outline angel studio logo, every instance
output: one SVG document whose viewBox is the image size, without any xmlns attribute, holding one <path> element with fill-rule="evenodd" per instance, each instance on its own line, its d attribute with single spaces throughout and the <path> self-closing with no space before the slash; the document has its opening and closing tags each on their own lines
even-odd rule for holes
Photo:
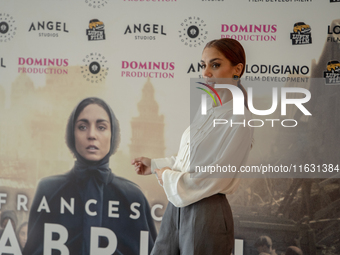
<svg viewBox="0 0 340 255">
<path fill-rule="evenodd" d="M 28 32 L 37 33 L 39 37 L 59 37 L 62 31 L 64 33 L 69 33 L 66 22 L 45 21 L 39 21 L 37 22 L 32 22 L 29 28 Z"/>
<path fill-rule="evenodd" d="M 310 25 L 306 24 L 303 22 L 297 22 L 296 24 L 295 22 L 293 29 L 293 33 L 290 33 L 290 38 L 292 41 L 292 45 L 296 45 L 311 44 L 312 42 L 311 32 L 311 28 Z"/>
<path fill-rule="evenodd" d="M 156 40 L 159 35 L 163 36 L 167 35 L 163 25 L 158 24 L 142 23 L 136 23 L 138 24 L 128 25 L 127 24 L 127 28 L 125 30 L 124 35 L 133 34 L 136 41 L 137 40 Z"/>
<path fill-rule="evenodd" d="M 86 56 L 83 60 L 84 65 L 82 66 L 81 67 L 81 73 L 83 77 L 83 78 L 92 83 L 99 83 L 104 81 L 106 76 L 107 76 L 109 68 L 107 67 L 107 63 L 108 64 L 106 59 L 102 54 L 98 53 L 91 53 L 87 55 Z"/>
<path fill-rule="evenodd" d="M 15 36 L 17 28 L 15 25 L 15 21 L 13 17 L 11 15 L 4 13 L 0 13 L 0 43 L 3 42 L 7 42 L 9 41 Z"/>
<path fill-rule="evenodd" d="M 88 37 L 89 42 L 90 41 L 105 40 L 104 22 L 103 24 L 103 22 L 97 19 L 93 19 L 89 21 L 89 29 L 86 30 L 86 33 Z"/>
<path fill-rule="evenodd" d="M 192 16 L 185 19 L 184 20 L 180 25 L 179 33 L 179 37 L 182 43 L 187 46 L 192 47 L 201 47 L 206 40 L 207 38 L 208 32 L 205 21 L 199 17 L 193 16 Z"/>
<path fill-rule="evenodd" d="M 107 0 L 85 0 L 85 2 L 89 7 L 96 8 L 101 8 L 105 6 L 108 2 Z"/>
<path fill-rule="evenodd" d="M 340 85 L 340 62 L 337 60 L 332 60 L 327 63 L 327 67 L 326 71 L 324 71 L 325 84 L 328 85 Z"/>
</svg>

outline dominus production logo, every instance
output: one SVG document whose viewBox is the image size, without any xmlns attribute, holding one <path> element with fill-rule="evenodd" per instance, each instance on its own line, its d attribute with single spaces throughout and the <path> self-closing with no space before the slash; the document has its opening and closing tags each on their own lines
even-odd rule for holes
<svg viewBox="0 0 340 255">
<path fill-rule="evenodd" d="M 340 0 L 330 0 L 331 3 L 336 2 L 340 2 Z"/>
<path fill-rule="evenodd" d="M 163 2 L 177 2 L 177 0 L 121 0 L 121 1 L 126 2 L 132 2 L 136 3 L 139 2 L 148 3 Z M 181 0 L 178 0 L 179 1 Z"/>
<path fill-rule="evenodd" d="M 233 23 L 235 24 L 221 24 L 221 38 L 229 38 L 234 39 L 240 41 L 276 41 L 276 35 L 278 28 L 277 29 L 277 24 L 237 24 Z"/>
<path fill-rule="evenodd" d="M 182 42 L 186 45 L 190 47 L 201 47 L 207 38 L 208 32 L 206 25 L 206 24 L 203 19 L 199 17 L 193 16 L 187 18 L 180 24 L 179 37 L 181 41 Z"/>
<path fill-rule="evenodd" d="M 148 77 L 153 78 L 174 78 L 174 76 L 175 62 L 161 61 L 163 62 L 157 61 L 159 62 L 149 61 L 128 61 L 124 60 L 123 62 L 122 60 L 122 66 L 121 77 L 146 78 Z"/>
<path fill-rule="evenodd" d="M 337 60 L 332 60 L 327 63 L 327 69 L 328 70 L 324 71 L 325 84 L 328 85 L 340 85 L 340 62 Z"/>
<path fill-rule="evenodd" d="M 93 19 L 89 21 L 89 29 L 86 30 L 86 33 L 89 41 L 104 40 L 105 40 L 104 22 L 103 24 L 103 22 L 97 19 Z"/>
<path fill-rule="evenodd" d="M 108 2 L 107 0 L 85 0 L 85 2 L 89 7 L 96 8 L 101 8 L 105 6 Z"/>
<path fill-rule="evenodd" d="M 0 43 L 9 41 L 15 36 L 17 28 L 15 25 L 15 21 L 13 17 L 11 15 L 4 13 L 0 13 Z"/>
<path fill-rule="evenodd" d="M 69 61 L 68 59 L 58 58 L 36 58 L 28 57 L 30 58 L 23 57 L 19 57 L 18 60 L 18 73 L 24 73 L 50 75 L 48 74 L 59 75 L 67 75 L 68 73 L 68 69 Z"/>
<path fill-rule="evenodd" d="M 278 3 L 280 5 L 284 3 L 289 3 L 293 2 L 295 3 L 302 2 L 306 3 L 307 2 L 311 2 L 314 0 L 248 0 L 248 2 L 265 3 Z"/>
<path fill-rule="evenodd" d="M 311 28 L 310 25 L 306 24 L 303 22 L 297 22 L 296 24 L 295 22 L 293 29 L 293 33 L 290 33 L 290 38 L 292 41 L 292 45 L 296 45 L 311 44 L 312 42 L 311 32 Z"/>
<path fill-rule="evenodd" d="M 99 53 L 89 53 L 83 60 L 84 66 L 81 66 L 81 72 L 84 78 L 88 81 L 92 83 L 96 83 L 104 81 L 106 76 L 107 76 L 109 68 L 107 66 L 107 62 L 106 57 Z"/>
</svg>

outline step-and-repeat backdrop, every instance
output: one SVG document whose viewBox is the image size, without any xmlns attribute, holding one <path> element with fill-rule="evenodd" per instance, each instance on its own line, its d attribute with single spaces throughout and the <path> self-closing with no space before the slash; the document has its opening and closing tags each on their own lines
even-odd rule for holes
<svg viewBox="0 0 340 255">
<path fill-rule="evenodd" d="M 182 133 L 190 123 L 190 78 L 202 78 L 200 61 L 203 48 L 210 40 L 221 38 L 234 38 L 245 47 L 247 62 L 242 82 L 247 87 L 253 87 L 254 101 L 259 109 L 271 108 L 272 87 L 298 87 L 310 91 L 311 97 L 305 106 L 312 115 L 308 116 L 298 106 L 290 105 L 285 118 L 276 115 L 277 121 L 268 120 L 267 116 L 254 116 L 255 121 L 247 124 L 255 126 L 254 141 L 249 160 L 250 165 L 290 166 L 300 173 L 315 168 L 314 172 L 327 173 L 324 178 L 298 183 L 293 175 L 286 175 L 284 179 L 245 178 L 236 193 L 228 197 L 234 212 L 236 243 L 235 254 L 258 254 L 253 244 L 260 235 L 269 235 L 278 254 L 291 245 L 300 246 L 307 255 L 326 250 L 336 253 L 335 239 L 329 236 L 337 222 L 328 225 L 330 233 L 317 231 L 321 220 L 339 218 L 334 213 L 339 195 L 337 178 L 330 178 L 338 173 L 339 110 L 340 56 L 340 1 L 332 0 L 129 0 L 18 1 L 2 0 L 0 14 L 0 194 L 1 228 L 0 254 L 21 254 L 26 241 L 28 218 L 38 183 L 42 178 L 64 174 L 73 168 L 74 159 L 65 142 L 66 124 L 72 111 L 79 101 L 90 96 L 100 97 L 111 106 L 119 122 L 121 137 L 119 147 L 110 160 L 110 167 L 114 174 L 137 184 L 150 204 L 149 214 L 158 230 L 167 204 L 166 196 L 154 176 L 137 176 L 131 163 L 132 158 L 142 156 L 158 158 L 176 155 Z M 58 226 L 45 226 L 44 240 L 35 240 L 45 248 L 35 254 L 69 254 L 65 244 L 71 240 L 61 240 L 68 229 L 67 224 L 53 222 Z M 145 215 L 138 204 L 124 205 L 123 199 L 109 203 L 108 213 L 114 224 L 125 219 L 119 212 L 128 208 L 129 220 L 138 222 Z M 53 207 L 44 197 L 38 203 L 37 215 L 73 214 L 74 202 L 63 198 Z M 92 228 L 95 237 L 102 235 L 108 239 L 107 248 L 93 248 L 93 253 L 101 251 L 107 254 L 128 254 L 118 252 L 123 236 L 111 230 L 99 232 Z M 148 254 L 153 236 L 142 230 L 134 242 L 139 254 Z M 95 205 L 87 204 L 82 210 L 84 214 L 95 214 Z M 333 208 L 332 216 L 321 209 Z"/>
</svg>

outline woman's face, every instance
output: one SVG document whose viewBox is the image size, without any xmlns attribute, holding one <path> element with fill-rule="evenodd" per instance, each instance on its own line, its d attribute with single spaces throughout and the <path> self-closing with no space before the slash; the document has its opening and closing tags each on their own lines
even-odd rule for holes
<svg viewBox="0 0 340 255">
<path fill-rule="evenodd" d="M 100 106 L 96 104 L 87 105 L 79 115 L 75 123 L 75 146 L 78 153 L 84 158 L 91 161 L 96 161 L 100 160 L 106 156 L 110 150 L 111 140 L 111 126 L 110 119 L 106 111 Z"/>
<path fill-rule="evenodd" d="M 232 66 L 231 62 L 218 50 L 214 47 L 208 47 L 204 49 L 202 56 L 201 64 L 203 68 L 202 74 L 204 78 L 233 78 L 234 74 L 240 76 L 243 66 L 241 63 L 235 66 Z"/>
</svg>

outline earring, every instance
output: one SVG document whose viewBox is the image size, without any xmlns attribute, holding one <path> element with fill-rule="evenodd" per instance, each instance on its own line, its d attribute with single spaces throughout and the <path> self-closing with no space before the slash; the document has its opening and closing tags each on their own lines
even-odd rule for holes
<svg viewBox="0 0 340 255">
<path fill-rule="evenodd" d="M 236 81 L 240 80 L 239 79 L 239 76 L 237 75 L 233 75 L 233 79 Z"/>
</svg>

